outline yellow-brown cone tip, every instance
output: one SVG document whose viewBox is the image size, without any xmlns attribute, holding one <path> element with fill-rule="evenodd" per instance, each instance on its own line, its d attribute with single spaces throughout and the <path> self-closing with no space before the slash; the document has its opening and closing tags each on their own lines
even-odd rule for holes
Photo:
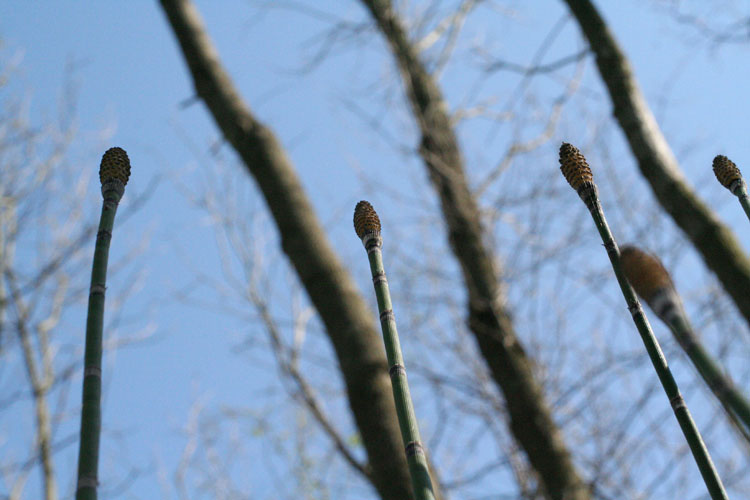
<svg viewBox="0 0 750 500">
<path fill-rule="evenodd" d="M 357 203 L 354 212 L 354 227 L 357 234 L 360 239 L 369 233 L 380 233 L 381 227 L 379 217 L 369 202 L 363 200 Z"/>
<path fill-rule="evenodd" d="M 107 150 L 103 155 L 100 166 L 100 181 L 103 184 L 111 180 L 118 180 L 122 182 L 123 186 L 127 184 L 130 174 L 130 162 L 127 154 L 124 149 L 118 147 L 114 147 Z"/>
<path fill-rule="evenodd" d="M 648 301 L 654 296 L 656 292 L 664 288 L 674 286 L 669 274 L 657 257 L 633 246 L 622 246 L 620 253 L 620 258 L 624 274 L 638 295 L 645 300 Z"/>
<path fill-rule="evenodd" d="M 717 155 L 713 161 L 713 170 L 719 182 L 728 189 L 731 189 L 731 186 L 734 181 L 742 179 L 741 173 L 735 163 L 725 156 L 721 155 Z"/>
<path fill-rule="evenodd" d="M 560 169 L 568 183 L 578 192 L 587 184 L 593 184 L 593 177 L 589 166 L 585 158 L 577 148 L 568 143 L 563 143 L 560 148 L 559 155 Z"/>
</svg>

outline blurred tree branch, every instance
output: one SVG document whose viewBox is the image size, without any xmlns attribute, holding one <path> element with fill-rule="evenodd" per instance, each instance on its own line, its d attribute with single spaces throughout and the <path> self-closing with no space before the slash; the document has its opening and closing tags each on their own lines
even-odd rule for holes
<svg viewBox="0 0 750 500">
<path fill-rule="evenodd" d="M 422 135 L 419 151 L 426 166 L 432 183 L 440 198 L 443 215 L 447 225 L 450 245 L 461 266 L 469 302 L 468 323 L 496 383 L 505 395 L 506 406 L 510 417 L 510 428 L 544 485 L 548 499 L 589 499 L 590 494 L 579 474 L 532 371 L 531 362 L 517 337 L 497 278 L 500 274 L 493 264 L 492 254 L 485 246 L 479 207 L 469 188 L 459 146 L 448 115 L 447 106 L 435 80 L 420 60 L 418 49 L 410 40 L 390 0 L 362 0 L 387 41 L 400 70 L 413 113 Z"/>
<path fill-rule="evenodd" d="M 54 379 L 51 348 L 47 333 L 59 320 L 62 299 L 64 298 L 67 287 L 63 276 L 59 287 L 55 292 L 52 309 L 49 316 L 36 325 L 36 338 L 37 348 L 41 355 L 41 368 L 37 366 L 36 355 L 32 342 L 31 335 L 27 327 L 29 320 L 29 311 L 20 294 L 15 275 L 11 269 L 6 269 L 4 275 L 5 279 L 16 314 L 16 329 L 21 343 L 24 361 L 34 400 L 36 421 L 36 434 L 35 441 L 39 451 L 39 461 L 43 471 L 44 495 L 45 500 L 54 500 L 58 499 L 52 452 L 52 436 L 50 420 L 50 414 L 47 404 L 47 394 Z"/>
<path fill-rule="evenodd" d="M 630 64 L 606 23 L 590 0 L 565 0 L 578 23 L 596 57 L 596 65 L 612 100 L 614 115 L 625 136 L 642 173 L 650 185 L 658 201 L 699 252 L 707 266 L 714 272 L 746 320 L 750 325 L 750 262 L 733 233 L 695 193 L 686 180 L 639 87 Z"/>
<path fill-rule="evenodd" d="M 331 247 L 295 172 L 273 132 L 257 120 L 243 101 L 226 73 L 193 5 L 187 0 L 161 0 L 161 4 L 177 39 L 191 74 L 196 91 L 208 108 L 227 141 L 232 145 L 257 183 L 276 222 L 284 250 L 323 321 L 338 358 L 339 365 L 346 385 L 349 403 L 366 449 L 372 474 L 372 483 L 383 499 L 401 500 L 412 496 L 401 436 L 398 429 L 383 350 L 372 317 L 355 285 Z"/>
</svg>

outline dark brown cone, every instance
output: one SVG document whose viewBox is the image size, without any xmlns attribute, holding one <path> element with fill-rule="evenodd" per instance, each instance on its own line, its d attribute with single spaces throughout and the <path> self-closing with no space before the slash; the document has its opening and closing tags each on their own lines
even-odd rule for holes
<svg viewBox="0 0 750 500">
<path fill-rule="evenodd" d="M 372 205 L 368 202 L 363 200 L 357 203 L 354 213 L 354 227 L 357 234 L 360 239 L 369 233 L 379 233 L 381 229 L 379 218 Z"/>
<path fill-rule="evenodd" d="M 111 180 L 118 180 L 122 182 L 123 186 L 127 184 L 130 174 L 130 162 L 127 154 L 124 149 L 118 147 L 114 147 L 107 150 L 103 155 L 100 166 L 100 180 L 102 185 Z"/>
<path fill-rule="evenodd" d="M 620 259 L 624 274 L 638 295 L 647 302 L 660 290 L 667 287 L 673 288 L 674 286 L 668 272 L 657 257 L 649 253 L 643 251 L 633 246 L 622 246 L 620 253 Z"/>
<path fill-rule="evenodd" d="M 569 184 L 578 192 L 587 184 L 593 184 L 593 178 L 591 170 L 585 158 L 577 148 L 568 143 L 563 143 L 560 148 L 559 155 L 560 169 Z"/>
<path fill-rule="evenodd" d="M 721 155 L 717 155 L 713 161 L 713 170 L 719 182 L 728 189 L 731 189 L 732 182 L 743 179 L 741 173 L 737 166 L 728 157 Z"/>
</svg>

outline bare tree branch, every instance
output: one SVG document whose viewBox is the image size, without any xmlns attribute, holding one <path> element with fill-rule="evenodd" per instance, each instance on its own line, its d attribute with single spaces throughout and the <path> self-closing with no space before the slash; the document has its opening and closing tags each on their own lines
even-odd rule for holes
<svg viewBox="0 0 750 500">
<path fill-rule="evenodd" d="M 304 404 L 332 442 L 341 455 L 351 467 L 365 477 L 368 481 L 372 482 L 372 475 L 369 465 L 360 463 L 353 455 L 344 440 L 331 421 L 326 415 L 312 388 L 302 374 L 293 356 L 288 355 L 285 351 L 277 323 L 270 313 L 268 305 L 257 290 L 252 289 L 248 291 L 251 300 L 258 311 L 270 337 L 273 351 L 280 369 L 297 384 L 299 394 Z"/>
<path fill-rule="evenodd" d="M 733 233 L 695 193 L 686 180 L 639 87 L 627 58 L 595 6 L 588 0 L 565 0 L 578 23 L 596 57 L 596 64 L 612 101 L 614 115 L 626 137 L 643 175 L 649 183 L 658 201 L 699 252 L 707 266 L 714 272 L 746 320 L 750 325 L 750 262 Z"/>
<path fill-rule="evenodd" d="M 322 228 L 294 170 L 273 132 L 256 120 L 227 75 L 193 5 L 185 0 L 161 0 L 161 4 L 176 36 L 192 76 L 197 93 L 206 104 L 221 131 L 237 152 L 262 192 L 279 230 L 283 248 L 323 321 L 337 356 L 346 387 L 350 406 L 367 451 L 372 473 L 372 483 L 383 499 L 400 500 L 413 497 L 388 379 L 386 363 L 371 313 L 324 235 Z"/>
<path fill-rule="evenodd" d="M 52 453 L 50 415 L 47 404 L 47 393 L 52 381 L 51 348 L 45 335 L 38 336 L 39 349 L 42 354 L 42 369 L 38 369 L 28 327 L 28 311 L 20 296 L 15 277 L 10 269 L 6 269 L 4 276 L 9 288 L 11 299 L 16 311 L 16 327 L 21 343 L 26 368 L 33 394 L 36 418 L 36 447 L 38 447 L 38 460 L 42 467 L 44 496 L 45 500 L 57 500 L 57 490 Z"/>
<path fill-rule="evenodd" d="M 539 476 L 550 499 L 590 499 L 589 490 L 580 477 L 547 404 L 541 387 L 533 375 L 532 363 L 518 339 L 505 306 L 496 268 L 490 251 L 485 246 L 478 205 L 468 186 L 461 154 L 442 95 L 432 75 L 428 73 L 396 12 L 390 0 L 362 0 L 386 39 L 401 72 L 413 113 L 422 135 L 420 151 L 434 187 L 440 197 L 443 215 L 447 224 L 450 245 L 461 266 L 469 298 L 469 325 L 496 383 L 504 394 L 510 421 L 510 429 Z"/>
</svg>

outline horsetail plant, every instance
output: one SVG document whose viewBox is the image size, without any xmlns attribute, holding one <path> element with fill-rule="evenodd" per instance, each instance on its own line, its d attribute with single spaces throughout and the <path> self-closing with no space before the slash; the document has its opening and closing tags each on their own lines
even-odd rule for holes
<svg viewBox="0 0 750 500">
<path fill-rule="evenodd" d="M 632 317 L 683 433 L 686 439 L 712 499 L 729 499 L 700 434 L 681 394 L 665 358 L 633 289 L 626 279 L 620 260 L 620 253 L 605 218 L 598 196 L 597 188 L 593 180 L 592 172 L 584 157 L 577 148 L 567 143 L 563 143 L 560 149 L 559 158 L 562 173 L 568 182 L 578 194 L 590 212 L 605 247 L 616 277 Z"/>
<path fill-rule="evenodd" d="M 93 500 L 97 499 L 99 449 L 101 422 L 102 348 L 106 276 L 109 248 L 117 206 L 124 193 L 124 189 L 130 175 L 130 163 L 126 152 L 117 146 L 107 150 L 103 155 L 100 166 L 100 176 L 103 205 L 96 241 L 93 261 L 86 327 L 82 405 L 76 496 L 76 500 Z"/>
<path fill-rule="evenodd" d="M 416 500 L 434 500 L 435 496 L 429 472 L 426 456 L 422 445 L 416 418 L 411 399 L 403 357 L 401 349 L 386 276 L 383 264 L 381 251 L 382 243 L 380 220 L 372 205 L 366 201 L 359 201 L 354 210 L 354 228 L 367 252 L 378 305 L 381 327 L 385 346 L 397 415 L 404 445 L 414 493 Z"/>
<path fill-rule="evenodd" d="M 728 157 L 721 155 L 717 155 L 713 161 L 713 169 L 718 181 L 738 198 L 743 209 L 750 221 L 750 197 L 748 194 L 747 186 L 738 167 Z"/>
<path fill-rule="evenodd" d="M 668 272 L 657 257 L 632 246 L 624 246 L 621 250 L 621 261 L 624 274 L 636 292 L 668 327 L 703 379 L 722 405 L 733 423 L 746 440 L 750 441 L 750 403 L 745 397 L 723 373 L 717 361 L 708 353 L 700 342 L 687 316 L 678 293 Z"/>
</svg>

